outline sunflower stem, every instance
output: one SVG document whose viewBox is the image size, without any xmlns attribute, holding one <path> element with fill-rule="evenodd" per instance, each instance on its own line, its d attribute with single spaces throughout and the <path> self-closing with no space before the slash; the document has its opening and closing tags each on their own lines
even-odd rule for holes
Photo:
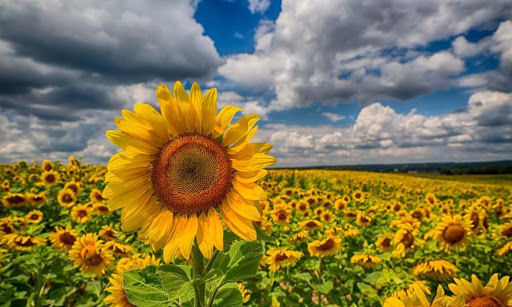
<svg viewBox="0 0 512 307">
<path fill-rule="evenodd" d="M 203 275 L 205 271 L 204 268 L 204 261 L 203 256 L 199 249 L 196 241 L 195 240 L 192 249 L 192 255 L 194 279 L 200 279 L 200 282 L 196 285 L 194 287 L 196 299 L 195 304 L 196 307 L 205 307 L 205 285 L 204 280 L 202 280 Z"/>
</svg>

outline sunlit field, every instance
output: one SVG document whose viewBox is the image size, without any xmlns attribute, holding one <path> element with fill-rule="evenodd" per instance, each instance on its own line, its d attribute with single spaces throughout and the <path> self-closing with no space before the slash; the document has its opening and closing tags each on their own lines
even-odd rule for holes
<svg viewBox="0 0 512 307">
<path fill-rule="evenodd" d="M 490 280 L 487 290 L 490 297 L 507 298 L 508 281 L 491 279 L 496 272 L 501 277 L 510 275 L 512 258 L 512 183 L 502 176 L 493 181 L 491 176 L 452 177 L 439 175 L 422 178 L 418 176 L 350 171 L 306 170 L 272 170 L 259 183 L 267 192 L 269 200 L 260 202 L 263 218 L 261 222 L 257 222 L 259 239 L 263 242 L 263 254 L 255 275 L 236 283 L 245 306 L 379 306 L 385 303 L 394 307 L 392 297 L 403 297 L 404 293 L 414 293 L 430 302 L 461 293 L 464 284 L 466 293 L 479 290 L 477 280 L 472 285 L 456 278 L 470 280 L 473 273 L 484 286 Z M 144 302 L 145 295 L 129 271 L 163 263 L 162 250 L 154 252 L 151 246 L 137 239 L 136 232 L 122 231 L 119 211 L 110 211 L 102 195 L 107 170 L 105 166 L 83 164 L 71 157 L 68 164 L 46 161 L 41 164 L 20 163 L 0 166 L 1 185 L 0 264 L 0 301 L 6 306 L 92 306 L 123 302 L 128 304 L 123 288 L 138 291 L 128 293 L 129 303 L 141 306 L 190 306 L 190 289 L 183 288 L 177 301 L 168 300 Z M 228 249 L 234 235 L 225 229 L 224 250 Z M 180 256 L 173 264 L 187 264 Z M 247 250 L 240 249 L 239 257 L 247 256 Z M 214 305 L 221 305 L 218 295 Z"/>
</svg>

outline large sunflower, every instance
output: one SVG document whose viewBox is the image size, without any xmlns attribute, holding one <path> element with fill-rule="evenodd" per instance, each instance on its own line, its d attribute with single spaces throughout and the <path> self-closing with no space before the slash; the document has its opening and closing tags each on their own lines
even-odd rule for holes
<svg viewBox="0 0 512 307">
<path fill-rule="evenodd" d="M 242 109 L 228 105 L 217 114 L 217 92 L 215 88 L 208 91 L 204 97 L 197 83 L 192 84 L 189 96 L 179 81 L 174 84 L 173 95 L 165 85 L 157 87 L 156 94 L 161 110 L 161 114 L 148 104 L 139 104 L 134 107 L 134 113 L 124 109 L 121 113 L 124 118 L 116 118 L 115 122 L 119 130 L 106 131 L 107 139 L 124 150 L 111 158 L 108 164 L 107 185 L 102 195 L 107 199 L 111 210 L 121 208 L 122 227 L 126 232 L 140 228 L 139 236 L 149 242 L 155 250 L 163 248 L 165 262 L 169 261 L 180 255 L 189 259 L 192 244 L 195 237 L 202 255 L 211 259 L 214 245 L 218 250 L 223 250 L 223 223 L 244 240 L 255 240 L 257 236 L 252 222 L 261 220 L 261 212 L 257 202 L 266 198 L 266 193 L 256 182 L 268 173 L 263 168 L 275 163 L 275 159 L 267 154 L 272 144 L 260 143 L 249 143 L 259 127 L 255 125 L 260 118 L 256 115 L 246 115 L 230 126 L 232 119 Z"/>
<path fill-rule="evenodd" d="M 483 286 L 478 278 L 473 274 L 471 282 L 464 279 L 454 279 L 455 283 L 449 284 L 448 286 L 455 296 L 449 306 L 458 307 L 471 306 L 469 307 L 477 306 L 502 307 L 511 306 L 512 294 L 512 283 L 509 282 L 509 276 L 498 279 L 498 274 L 494 274 L 490 279 L 487 285 Z"/>
</svg>

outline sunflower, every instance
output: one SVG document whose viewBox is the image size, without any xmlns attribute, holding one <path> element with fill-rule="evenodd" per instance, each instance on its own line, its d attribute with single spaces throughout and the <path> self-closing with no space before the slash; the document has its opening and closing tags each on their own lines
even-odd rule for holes
<svg viewBox="0 0 512 307">
<path fill-rule="evenodd" d="M 393 240 L 395 248 L 393 252 L 393 255 L 398 258 L 403 258 L 407 252 L 414 249 L 419 245 L 423 243 L 423 242 L 415 237 L 418 230 L 413 228 L 410 224 L 403 224 L 399 229 L 394 235 Z"/>
<path fill-rule="evenodd" d="M 103 225 L 101 229 L 98 234 L 100 237 L 106 240 L 111 240 L 115 239 L 116 235 L 117 235 L 117 231 L 107 225 Z"/>
<path fill-rule="evenodd" d="M 133 254 L 133 248 L 129 245 L 124 244 L 113 241 L 109 241 L 104 244 L 104 249 L 112 251 L 113 255 L 117 257 L 126 257 L 132 254 Z"/>
<path fill-rule="evenodd" d="M 437 204 L 438 200 L 436 196 L 433 194 L 432 193 L 428 193 L 425 198 L 426 201 L 428 205 L 433 206 L 436 204 Z"/>
<path fill-rule="evenodd" d="M 431 260 L 429 261 L 424 261 L 417 264 L 411 269 L 412 274 L 419 276 L 423 276 L 432 279 L 437 280 L 441 280 L 455 277 L 459 269 L 454 265 L 447 261 L 443 260 Z"/>
<path fill-rule="evenodd" d="M 310 208 L 308 201 L 302 200 L 297 204 L 296 209 L 303 217 L 307 212 L 309 212 Z"/>
<path fill-rule="evenodd" d="M 44 160 L 42 163 L 41 169 L 44 171 L 50 171 L 54 169 L 54 165 L 51 161 L 47 160 Z"/>
<path fill-rule="evenodd" d="M 59 191 L 57 198 L 58 202 L 62 207 L 67 208 L 68 208 L 74 205 L 76 201 L 76 197 L 74 193 L 70 190 L 66 189 L 63 189 Z"/>
<path fill-rule="evenodd" d="M 358 211 L 351 210 L 347 210 L 347 209 L 343 211 L 344 214 L 347 219 L 352 220 L 356 219 L 358 214 Z"/>
<path fill-rule="evenodd" d="M 19 207 L 25 205 L 27 202 L 27 198 L 24 194 L 20 193 L 7 193 L 2 199 L 2 203 L 4 207 L 10 208 L 15 207 Z"/>
<path fill-rule="evenodd" d="M 389 233 L 383 233 L 385 234 L 381 235 L 375 244 L 376 244 L 377 249 L 382 252 L 388 252 L 393 250 L 392 242 L 393 238 L 393 234 Z"/>
<path fill-rule="evenodd" d="M 318 221 L 313 219 L 310 219 L 305 221 L 299 222 L 299 226 L 303 229 L 307 230 L 308 231 L 312 231 L 316 229 L 320 228 L 324 225 L 322 223 Z"/>
<path fill-rule="evenodd" d="M 364 214 L 363 212 L 359 212 L 356 219 L 356 224 L 361 227 L 367 227 L 371 225 L 372 221 L 372 217 Z"/>
<path fill-rule="evenodd" d="M 122 273 L 131 270 L 142 269 L 149 265 L 159 265 L 160 261 L 153 256 L 147 256 L 141 259 L 139 255 L 135 255 L 130 258 L 124 258 L 119 261 L 116 270 L 117 272 L 113 274 L 109 279 L 110 286 L 105 289 L 106 291 L 111 293 L 105 297 L 104 301 L 112 306 L 119 307 L 130 307 L 135 305 L 130 303 L 126 297 L 123 287 L 123 277 Z"/>
<path fill-rule="evenodd" d="M 102 203 L 97 203 L 93 204 L 93 210 L 95 214 L 105 216 L 105 215 L 109 215 L 110 213 L 108 206 Z"/>
<path fill-rule="evenodd" d="M 12 218 L 10 217 L 2 217 L 4 218 L 0 218 L 0 238 L 2 235 L 14 233 L 16 230 L 16 229 L 13 224 L 14 224 Z"/>
<path fill-rule="evenodd" d="M 45 204 L 47 201 L 46 196 L 44 191 L 37 194 L 32 193 L 28 195 L 28 202 L 33 206 L 39 206 Z"/>
<path fill-rule="evenodd" d="M 383 307 L 445 307 L 447 306 L 445 294 L 444 290 L 441 285 L 438 284 L 437 293 L 431 305 L 428 301 L 427 296 L 422 289 L 414 288 L 408 289 L 404 291 L 400 291 L 387 298 L 384 302 Z"/>
<path fill-rule="evenodd" d="M 295 243 L 299 242 L 303 242 L 309 239 L 309 235 L 307 231 L 303 230 L 299 232 L 290 237 L 290 242 Z"/>
<path fill-rule="evenodd" d="M 334 204 L 334 206 L 337 210 L 342 211 L 346 208 L 347 203 L 345 202 L 343 198 L 341 199 L 337 199 Z"/>
<path fill-rule="evenodd" d="M 472 306 L 479 306 L 500 307 L 511 306 L 512 294 L 512 283 L 509 282 L 509 275 L 498 280 L 498 274 L 493 274 L 486 286 L 483 286 L 478 278 L 473 274 L 471 282 L 464 279 L 454 279 L 454 283 L 448 285 L 449 288 L 455 296 L 451 302 L 450 306 L 457 307 Z"/>
<path fill-rule="evenodd" d="M 44 171 L 41 175 L 41 182 L 46 186 L 51 186 L 57 183 L 58 182 L 60 177 L 58 173 L 52 170 L 53 171 Z"/>
<path fill-rule="evenodd" d="M 282 203 L 282 204 L 275 205 L 273 210 L 272 211 L 272 218 L 277 225 L 281 225 L 288 224 L 290 220 L 291 216 L 286 204 Z"/>
<path fill-rule="evenodd" d="M 2 237 L 1 242 L 6 244 L 10 249 L 21 251 L 29 251 L 35 246 L 46 244 L 46 240 L 42 237 L 29 235 L 24 235 L 13 233 L 7 234 Z"/>
<path fill-rule="evenodd" d="M 246 303 L 250 300 L 251 294 L 251 292 L 244 287 L 243 284 L 239 283 L 237 283 L 237 286 L 241 294 L 242 298 L 242 303 Z"/>
<path fill-rule="evenodd" d="M 64 228 L 60 227 L 56 227 L 55 231 L 50 235 L 50 239 L 54 247 L 61 250 L 68 251 L 72 248 L 73 244 L 76 242 L 78 235 L 76 231 L 69 224 Z"/>
<path fill-rule="evenodd" d="M 5 179 L 0 185 L 0 189 L 4 191 L 9 191 L 10 187 L 10 183 L 9 180 Z"/>
<path fill-rule="evenodd" d="M 499 257 L 501 257 L 506 254 L 511 250 L 512 250 L 512 241 L 510 241 L 508 242 L 498 250 L 497 249 L 496 255 Z"/>
<path fill-rule="evenodd" d="M 357 190 L 353 192 L 352 197 L 356 202 L 364 202 L 365 200 L 365 196 L 363 192 L 359 190 Z"/>
<path fill-rule="evenodd" d="M 228 105 L 217 114 L 216 89 L 209 90 L 204 97 L 197 83 L 192 84 L 189 96 L 178 80 L 172 95 L 165 85 L 158 86 L 156 96 L 161 108 L 161 115 L 148 104 L 137 104 L 133 112 L 122 110 L 123 117 L 114 120 L 120 130 L 106 131 L 107 139 L 125 151 L 113 155 L 108 164 L 107 185 L 103 193 L 111 210 L 122 208 L 121 217 L 123 230 L 129 231 L 141 228 L 139 235 L 144 241 L 149 241 L 154 249 L 164 248 L 164 260 L 168 262 L 180 255 L 189 259 L 192 243 L 196 239 L 199 249 L 205 257 L 211 258 L 214 246 L 219 250 L 223 250 L 223 223 L 242 239 L 250 241 L 255 240 L 257 235 L 252 222 L 262 219 L 257 201 L 266 199 L 266 192 L 254 182 L 266 176 L 267 172 L 264 168 L 275 163 L 275 158 L 267 154 L 272 146 L 266 143 L 249 143 L 259 127 L 255 125 L 260 118 L 256 115 L 246 115 L 230 126 L 231 121 L 240 108 Z"/>
<path fill-rule="evenodd" d="M 71 218 L 75 221 L 80 224 L 83 224 L 87 222 L 91 217 L 91 210 L 85 205 L 76 205 L 71 211 Z"/>
<path fill-rule="evenodd" d="M 349 224 L 347 225 L 350 227 L 348 227 L 344 230 L 343 235 L 345 238 L 356 237 L 360 235 L 360 233 L 359 229 L 354 227 Z"/>
<path fill-rule="evenodd" d="M 434 229 L 434 233 L 436 238 L 440 243 L 442 247 L 446 251 L 453 248 L 458 248 L 465 245 L 469 242 L 469 236 L 471 233 L 471 223 L 470 221 L 459 216 L 445 216 L 440 224 Z"/>
<path fill-rule="evenodd" d="M 333 213 L 330 211 L 326 210 L 322 213 L 321 217 L 324 222 L 329 223 L 333 221 L 335 217 Z"/>
<path fill-rule="evenodd" d="M 90 201 L 94 203 L 100 202 L 104 200 L 105 200 L 102 196 L 101 191 L 97 189 L 92 189 L 89 195 L 90 199 Z"/>
<path fill-rule="evenodd" d="M 295 251 L 285 248 L 281 248 L 275 249 L 267 251 L 268 256 L 267 260 L 267 264 L 269 264 L 269 268 L 271 272 L 275 272 L 281 268 L 295 263 L 303 256 L 302 252 Z"/>
<path fill-rule="evenodd" d="M 64 186 L 64 189 L 68 189 L 73 191 L 73 192 L 77 197 L 81 190 L 80 185 L 78 182 L 74 181 L 69 181 L 71 182 L 67 182 Z"/>
<path fill-rule="evenodd" d="M 356 254 L 351 257 L 351 263 L 356 264 L 358 264 L 366 268 L 373 268 L 378 265 L 381 261 L 381 260 L 378 256 L 374 256 L 366 254 Z"/>
<path fill-rule="evenodd" d="M 98 240 L 97 235 L 89 233 L 78 238 L 69 252 L 70 257 L 73 261 L 75 267 L 80 267 L 81 272 L 93 273 L 98 276 L 104 274 L 106 270 L 112 262 L 113 257 L 110 251 L 103 249 L 103 244 L 101 240 Z"/>
<path fill-rule="evenodd" d="M 342 234 L 340 233 L 344 230 L 342 228 L 335 225 L 325 231 L 325 234 L 328 235 L 335 235 Z"/>
<path fill-rule="evenodd" d="M 27 222 L 28 223 L 37 224 L 41 222 L 43 218 L 43 213 L 39 210 L 33 210 L 31 211 L 25 215 L 25 219 Z"/>
<path fill-rule="evenodd" d="M 308 250 L 311 256 L 318 257 L 324 257 L 328 256 L 333 255 L 339 252 L 341 248 L 341 239 L 337 236 L 329 236 L 323 240 L 317 240 L 312 242 L 308 244 Z"/>
</svg>

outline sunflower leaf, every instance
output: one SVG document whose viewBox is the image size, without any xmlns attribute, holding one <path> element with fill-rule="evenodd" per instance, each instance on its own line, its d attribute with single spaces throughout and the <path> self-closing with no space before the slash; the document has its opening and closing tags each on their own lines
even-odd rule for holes
<svg viewBox="0 0 512 307">
<path fill-rule="evenodd" d="M 235 283 L 229 283 L 222 286 L 218 291 L 215 297 L 213 305 L 218 306 L 229 307 L 242 306 L 243 303 L 242 298 L 240 291 Z"/>
<path fill-rule="evenodd" d="M 263 248 L 261 242 L 254 242 L 238 241 L 233 243 L 228 253 L 229 257 L 229 262 L 224 280 L 226 282 L 235 282 L 252 277 L 256 274 L 259 262 L 263 255 Z"/>
<path fill-rule="evenodd" d="M 149 266 L 143 269 L 123 272 L 123 289 L 129 302 L 137 306 L 168 306 L 170 301 L 171 301 L 168 294 L 164 289 L 161 277 L 156 272 L 157 268 L 154 266 Z"/>
</svg>

